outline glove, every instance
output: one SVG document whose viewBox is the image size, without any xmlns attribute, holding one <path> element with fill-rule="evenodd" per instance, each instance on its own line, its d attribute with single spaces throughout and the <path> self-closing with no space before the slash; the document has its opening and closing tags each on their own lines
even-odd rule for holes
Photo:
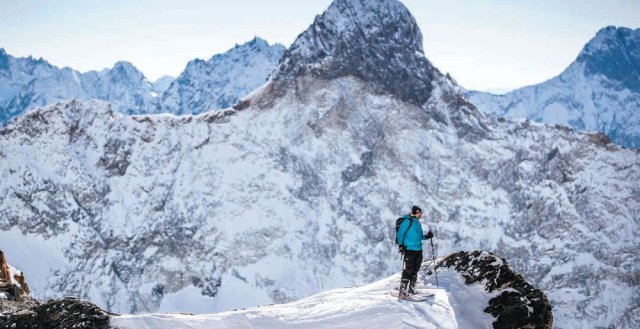
<svg viewBox="0 0 640 329">
<path fill-rule="evenodd" d="M 431 231 L 427 231 L 429 232 L 425 235 L 425 239 L 431 239 L 433 237 L 433 233 Z"/>
<path fill-rule="evenodd" d="M 399 248 L 399 253 L 403 254 L 406 250 L 406 247 L 404 245 L 400 245 Z"/>
</svg>

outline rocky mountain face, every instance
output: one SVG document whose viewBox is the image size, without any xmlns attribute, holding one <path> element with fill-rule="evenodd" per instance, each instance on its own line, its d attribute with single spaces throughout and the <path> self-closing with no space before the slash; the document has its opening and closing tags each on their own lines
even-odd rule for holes
<svg viewBox="0 0 640 329">
<path fill-rule="evenodd" d="M 331 288 L 370 282 L 398 271 L 400 263 L 395 252 L 393 222 L 414 203 L 423 206 L 425 227 L 434 230 L 436 253 L 442 255 L 462 249 L 498 250 L 533 286 L 545 292 L 553 308 L 555 328 L 607 326 L 637 328 L 639 255 L 636 251 L 640 208 L 640 153 L 613 145 L 601 134 L 580 134 L 565 128 L 524 121 L 492 120 L 465 100 L 462 89 L 429 65 L 419 46 L 418 32 L 407 9 L 395 0 L 365 1 L 337 0 L 294 42 L 269 82 L 231 109 L 192 116 L 125 116 L 101 101 L 68 101 L 30 112 L 0 128 L 0 232 L 14 241 L 59 245 L 66 263 L 51 271 L 50 290 L 39 292 L 44 296 L 76 295 L 88 299 L 109 310 L 121 313 L 176 310 L 185 305 L 202 313 L 297 299 Z M 383 62 L 386 49 L 397 50 L 387 61 L 408 61 L 403 65 Z M 394 88 L 407 81 L 418 83 L 412 90 Z M 335 50 L 348 45 L 334 38 L 348 38 L 355 49 Z M 389 26 L 410 30 L 385 33 Z M 357 63 L 348 58 L 355 53 L 364 57 Z M 401 80 L 385 82 L 383 77 Z"/>
<path fill-rule="evenodd" d="M 183 73 L 176 79 L 164 77 L 151 84 L 130 62 L 117 62 L 112 69 L 83 73 L 67 68 L 60 69 L 41 59 L 25 58 L 16 58 L 7 54 L 4 49 L 0 49 L 0 125 L 30 109 L 72 99 L 97 99 L 110 102 L 115 110 L 124 114 L 170 113 L 179 115 L 184 114 L 195 114 L 210 110 L 227 108 L 234 104 L 239 98 L 262 85 L 276 66 L 284 50 L 282 45 L 270 45 L 262 39 L 256 39 L 234 48 L 223 54 L 215 55 L 209 61 L 195 60 L 190 62 Z"/>
<path fill-rule="evenodd" d="M 413 17 L 401 3 L 381 1 L 335 1 L 324 13 L 316 18 L 311 28 L 301 34 L 286 52 L 280 65 L 274 75 L 273 81 L 277 82 L 301 76 L 312 76 L 324 79 L 331 79 L 349 76 L 353 76 L 365 81 L 377 92 L 387 92 L 406 102 L 422 105 L 429 99 L 433 88 L 431 82 L 440 74 L 425 57 L 422 47 L 422 35 Z"/>
<path fill-rule="evenodd" d="M 586 44 L 574 63 L 558 76 L 540 84 L 517 89 L 504 95 L 496 95 L 468 90 L 466 97 L 480 109 L 495 116 L 501 116 L 512 119 L 523 118 L 551 124 L 559 124 L 581 131 L 600 131 L 608 135 L 614 143 L 631 148 L 640 148 L 640 112 L 636 109 L 640 108 L 640 29 L 632 29 L 621 27 L 606 27 L 599 31 L 595 37 Z"/>
<path fill-rule="evenodd" d="M 215 109 L 224 109 L 232 106 L 243 96 L 264 84 L 267 78 L 273 71 L 285 50 L 283 46 L 278 44 L 270 45 L 264 40 L 256 37 L 251 41 L 233 48 L 225 53 L 216 55 L 206 61 L 198 59 L 191 61 L 180 75 L 168 88 L 159 101 L 156 112 L 180 114 L 196 114 Z"/>
</svg>

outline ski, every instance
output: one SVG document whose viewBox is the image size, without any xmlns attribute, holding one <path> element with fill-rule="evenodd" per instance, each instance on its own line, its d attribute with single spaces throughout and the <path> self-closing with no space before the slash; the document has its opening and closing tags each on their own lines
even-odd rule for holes
<svg viewBox="0 0 640 329">
<path fill-rule="evenodd" d="M 398 300 L 403 300 L 415 302 L 420 302 L 428 300 L 431 296 L 432 297 L 436 295 L 432 293 L 421 293 L 413 295 L 409 295 L 404 297 L 399 296 L 398 290 L 394 290 L 389 292 L 390 295 L 396 298 L 398 298 Z"/>
</svg>

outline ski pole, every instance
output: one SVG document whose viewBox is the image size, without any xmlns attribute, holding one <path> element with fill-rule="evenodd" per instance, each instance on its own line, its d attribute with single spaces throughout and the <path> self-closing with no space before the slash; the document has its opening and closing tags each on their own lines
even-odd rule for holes
<svg viewBox="0 0 640 329">
<path fill-rule="evenodd" d="M 432 255 L 434 270 L 435 275 L 436 279 L 437 288 L 439 288 L 437 273 L 435 258 L 435 253 L 433 243 L 433 237 L 431 237 L 431 239 Z"/>
</svg>

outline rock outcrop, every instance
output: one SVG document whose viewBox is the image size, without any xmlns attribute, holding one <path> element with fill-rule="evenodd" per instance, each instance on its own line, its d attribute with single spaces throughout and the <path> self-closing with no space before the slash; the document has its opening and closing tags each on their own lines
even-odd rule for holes
<svg viewBox="0 0 640 329">
<path fill-rule="evenodd" d="M 497 319 L 493 324 L 493 328 L 497 329 L 518 328 L 537 328 L 551 329 L 553 322 L 552 308 L 545 294 L 540 290 L 535 288 L 525 280 L 522 275 L 512 270 L 508 265 L 506 260 L 486 251 L 478 251 L 468 252 L 460 251 L 460 252 L 448 255 L 438 263 L 435 269 L 445 267 L 452 268 L 461 273 L 467 284 L 479 282 L 485 285 L 486 291 L 491 292 L 495 291 L 500 294 L 490 300 L 485 312 L 489 313 Z"/>
<path fill-rule="evenodd" d="M 13 300 L 20 302 L 27 298 L 30 291 L 23 272 L 16 269 L 8 264 L 4 252 L 0 249 L 0 295 L 0 299 Z"/>
<path fill-rule="evenodd" d="M 4 312 L 0 313 L 0 328 L 25 329 L 67 329 L 71 328 L 84 329 L 110 329 L 109 321 L 110 322 L 109 314 L 93 304 L 72 298 L 66 298 L 61 300 L 51 300 L 45 303 L 38 303 L 31 307 L 12 312 Z"/>
</svg>

